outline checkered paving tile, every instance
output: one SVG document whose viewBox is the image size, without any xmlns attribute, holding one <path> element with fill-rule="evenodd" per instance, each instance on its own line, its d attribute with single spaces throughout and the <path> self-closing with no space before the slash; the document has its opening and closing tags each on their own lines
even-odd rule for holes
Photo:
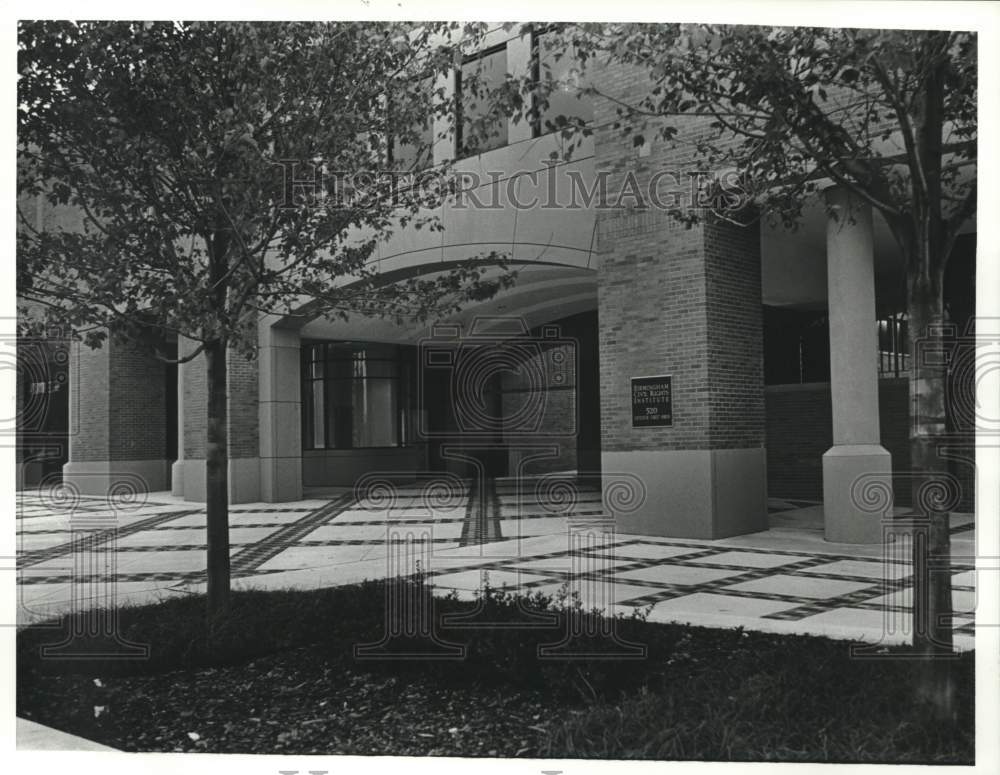
<svg viewBox="0 0 1000 775">
<path fill-rule="evenodd" d="M 588 541 L 567 541 L 567 516 L 579 518 L 605 516 L 598 490 L 582 488 L 570 502 L 547 503 L 539 496 L 541 479 L 519 483 L 503 479 L 481 485 L 471 482 L 441 510 L 427 507 L 416 489 L 401 489 L 391 509 L 345 496 L 282 506 L 250 505 L 230 509 L 233 579 L 265 582 L 270 576 L 368 562 L 368 578 L 388 571 L 384 561 L 387 536 L 410 535 L 430 552 L 431 562 L 423 573 L 437 589 L 477 590 L 486 573 L 491 585 L 552 594 L 577 594 L 584 603 L 602 606 L 651 606 L 655 618 L 696 621 L 699 616 L 716 625 L 730 621 L 745 626 L 773 624 L 805 632 L 820 626 L 871 631 L 888 622 L 905 623 L 912 601 L 912 576 L 909 562 L 795 549 L 750 548 L 719 542 L 616 535 L 595 530 Z M 92 516 L 95 527 L 83 544 L 64 513 L 53 511 L 39 496 L 21 495 L 17 501 L 22 552 L 17 557 L 18 587 L 44 601 L 70 588 L 113 581 L 121 585 L 164 589 L 204 582 L 205 510 L 155 498 L 109 528 L 110 512 L 103 498 L 86 499 L 76 513 Z M 971 643 L 975 630 L 975 571 L 958 561 L 952 569 L 955 605 L 954 632 Z M 816 502 L 771 500 L 768 508 L 781 515 L 784 532 L 798 508 L 815 513 Z M 956 515 L 951 531 L 965 538 L 975 527 L 971 517 Z M 101 556 L 99 562 L 74 566 L 82 548 Z M 458 557 L 455 551 L 480 549 Z"/>
<path fill-rule="evenodd" d="M 163 523 L 193 513 L 192 509 L 156 515 L 120 526 L 116 525 L 107 526 L 106 521 L 100 520 L 98 530 L 92 530 L 81 527 L 71 526 L 69 533 L 71 540 L 48 548 L 18 554 L 18 567 L 25 567 L 41 563 L 54 558 L 70 555 L 85 542 L 90 546 L 101 544 L 145 531 Z"/>
<path fill-rule="evenodd" d="M 302 539 L 318 527 L 332 520 L 352 502 L 351 496 L 343 495 L 327 505 L 307 514 L 299 519 L 283 526 L 260 541 L 242 550 L 232 558 L 232 567 L 238 572 L 249 573 Z"/>
</svg>

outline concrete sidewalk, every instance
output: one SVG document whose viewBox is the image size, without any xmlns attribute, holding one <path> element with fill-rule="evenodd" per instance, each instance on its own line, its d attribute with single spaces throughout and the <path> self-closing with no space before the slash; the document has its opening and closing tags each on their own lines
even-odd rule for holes
<svg viewBox="0 0 1000 775">
<path fill-rule="evenodd" d="M 115 752 L 119 749 L 113 748 L 18 717 L 16 721 L 16 750 L 21 751 L 82 751 Z"/>
</svg>

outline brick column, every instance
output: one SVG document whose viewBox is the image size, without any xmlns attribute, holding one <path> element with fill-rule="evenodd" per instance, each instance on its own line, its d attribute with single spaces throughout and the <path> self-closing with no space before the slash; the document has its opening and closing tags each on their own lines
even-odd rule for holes
<svg viewBox="0 0 1000 775">
<path fill-rule="evenodd" d="M 676 537 L 715 538 L 767 529 L 759 233 L 756 226 L 741 227 L 726 223 L 708 223 L 687 229 L 661 211 L 610 211 L 599 213 L 600 265 L 598 276 L 602 467 L 605 477 L 624 472 L 639 476 L 645 485 L 646 500 L 635 512 L 619 517 L 619 531 Z M 633 427 L 631 378 L 670 375 L 672 382 L 672 425 L 664 427 Z"/>
<path fill-rule="evenodd" d="M 228 377 L 228 411 L 229 497 L 230 503 L 256 502 L 261 499 L 258 421 L 258 366 L 256 360 L 250 360 L 231 350 L 227 355 Z M 181 444 L 178 453 L 183 459 L 183 495 L 186 500 L 201 502 L 205 501 L 205 453 L 207 414 L 207 390 L 206 367 L 203 355 L 183 365 L 179 373 L 183 375 L 179 393 L 179 403 L 183 410 L 178 423 Z M 190 340 L 179 341 L 178 352 L 182 356 L 193 351 L 196 345 Z"/>
<path fill-rule="evenodd" d="M 615 473 L 638 475 L 645 487 L 645 499 L 637 509 L 617 514 L 618 531 L 675 537 L 715 538 L 767 529 L 760 242 L 757 225 L 743 227 L 715 220 L 688 228 L 666 213 L 669 208 L 699 208 L 697 179 L 691 176 L 693 147 L 711 130 L 711 118 L 692 116 L 671 124 L 677 132 L 669 142 L 658 136 L 656 121 L 642 126 L 640 132 L 624 133 L 618 103 L 598 96 L 595 100 L 594 165 L 597 176 L 606 175 L 607 206 L 598 210 L 598 311 L 601 407 L 601 464 L 609 501 Z M 670 426 L 633 427 L 631 378 L 670 375 L 673 417 Z M 595 88 L 627 102 L 641 99 L 650 90 L 649 72 L 638 65 L 608 64 L 592 71 Z"/>
<path fill-rule="evenodd" d="M 170 462 L 166 458 L 166 366 L 147 349 L 137 344 L 110 339 L 96 351 L 78 343 L 72 345 L 70 371 L 70 417 L 69 458 L 63 469 L 63 480 L 74 485 L 84 494 L 105 495 L 118 481 L 136 487 L 140 480 L 147 491 L 159 491 L 168 488 Z"/>
<path fill-rule="evenodd" d="M 825 190 L 826 201 L 832 212 L 828 220 L 826 237 L 830 335 L 833 445 L 823 456 L 824 527 L 827 540 L 852 543 L 878 543 L 882 539 L 879 515 L 860 508 L 852 492 L 854 482 L 863 474 L 882 474 L 891 479 L 891 455 L 880 443 L 878 390 L 876 320 L 872 215 L 870 206 L 858 200 L 842 187 L 832 187 Z"/>
</svg>

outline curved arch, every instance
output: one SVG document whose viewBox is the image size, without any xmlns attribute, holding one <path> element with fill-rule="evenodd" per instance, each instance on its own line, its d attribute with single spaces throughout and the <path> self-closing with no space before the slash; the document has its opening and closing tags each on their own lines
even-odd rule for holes
<svg viewBox="0 0 1000 775">
<path fill-rule="evenodd" d="M 514 286 L 500 292 L 490 299 L 468 305 L 445 321 L 411 322 L 400 325 L 393 321 L 356 315 L 346 321 L 318 314 L 310 314 L 308 302 L 299 309 L 293 319 L 287 318 L 277 325 L 296 328 L 302 338 L 414 343 L 429 335 L 435 322 L 446 322 L 468 329 L 476 318 L 519 318 L 529 330 L 539 325 L 597 308 L 597 270 L 543 262 L 519 262 L 518 279 Z M 443 271 L 441 262 L 406 267 L 384 277 L 387 283 L 422 274 L 429 275 Z"/>
</svg>

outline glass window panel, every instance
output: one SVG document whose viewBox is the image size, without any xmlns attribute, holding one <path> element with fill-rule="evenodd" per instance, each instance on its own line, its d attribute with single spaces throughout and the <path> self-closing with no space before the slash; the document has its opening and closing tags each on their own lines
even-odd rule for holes
<svg viewBox="0 0 1000 775">
<path fill-rule="evenodd" d="M 403 172 L 419 171 L 431 166 L 433 143 L 433 121 L 429 118 L 419 132 L 419 138 L 416 143 L 402 143 L 397 140 L 394 144 L 393 159 L 394 169 Z"/>
<path fill-rule="evenodd" d="M 507 145 L 507 117 L 501 116 L 484 122 L 483 118 L 489 114 L 491 100 L 488 95 L 505 83 L 507 72 L 507 54 L 505 47 L 466 62 L 462 65 L 460 85 L 461 92 L 462 128 L 460 154 L 478 153 Z"/>
<path fill-rule="evenodd" d="M 329 345 L 327 352 L 327 360 L 348 360 L 353 359 L 355 349 L 351 344 L 345 343 L 338 343 Z"/>
<path fill-rule="evenodd" d="M 363 345 L 362 350 L 367 360 L 381 359 L 386 360 L 397 361 L 399 357 L 399 350 L 398 346 L 390 344 L 372 343 Z"/>
<path fill-rule="evenodd" d="M 589 85 L 589 81 L 583 76 L 582 69 L 572 44 L 567 47 L 561 57 L 556 58 L 556 54 L 562 47 L 554 32 L 539 34 L 538 50 L 540 78 L 543 82 L 550 78 L 559 85 L 548 96 L 548 107 L 540 114 L 539 129 L 542 135 L 553 131 L 557 116 L 563 116 L 569 119 L 579 119 L 588 123 L 594 121 L 592 98 L 588 95 L 580 95 L 580 91 Z"/>
<path fill-rule="evenodd" d="M 354 418 L 353 447 L 378 447 L 395 446 L 399 443 L 397 420 L 398 404 L 397 385 L 396 380 L 372 379 L 354 381 Z"/>
<path fill-rule="evenodd" d="M 395 170 L 406 172 L 424 169 L 432 164 L 432 147 L 434 139 L 433 126 L 434 117 L 426 100 L 432 97 L 435 79 L 431 76 L 417 80 L 417 94 L 409 97 L 399 97 L 390 103 L 390 119 L 394 135 L 392 149 L 392 165 Z M 422 115 L 414 116 L 417 111 Z"/>
<path fill-rule="evenodd" d="M 303 382 L 304 388 L 302 407 L 302 434 L 303 444 L 305 449 L 315 449 L 313 429 L 313 407 L 311 383 Z"/>
<path fill-rule="evenodd" d="M 360 357 L 369 360 L 375 359 L 398 360 L 399 352 L 397 345 L 376 343 L 334 343 L 329 346 L 328 360 L 347 360 L 352 361 Z"/>
<path fill-rule="evenodd" d="M 351 436 L 354 419 L 353 415 L 351 387 L 354 381 L 347 379 L 342 380 L 334 380 L 329 383 L 328 398 L 328 432 L 332 448 L 351 448 Z"/>
<path fill-rule="evenodd" d="M 312 387 L 311 401 L 312 431 L 313 447 L 317 449 L 322 449 L 326 447 L 326 442 L 324 432 L 324 416 L 325 404 L 323 390 L 324 384 L 322 380 L 316 380 L 311 383 Z"/>
<path fill-rule="evenodd" d="M 367 345 L 352 343 L 331 343 L 327 345 L 311 345 L 304 349 L 303 409 L 304 445 L 307 449 L 340 449 L 399 446 L 413 437 L 409 426 L 413 413 L 410 406 L 414 393 L 408 383 L 413 379 L 412 364 L 402 361 L 404 350 L 394 345 Z M 316 351 L 326 356 L 327 360 L 313 361 Z"/>
<path fill-rule="evenodd" d="M 358 359 L 353 364 L 353 368 L 352 377 L 356 379 L 393 379 L 398 377 L 399 373 L 399 363 L 392 361 Z"/>
</svg>

